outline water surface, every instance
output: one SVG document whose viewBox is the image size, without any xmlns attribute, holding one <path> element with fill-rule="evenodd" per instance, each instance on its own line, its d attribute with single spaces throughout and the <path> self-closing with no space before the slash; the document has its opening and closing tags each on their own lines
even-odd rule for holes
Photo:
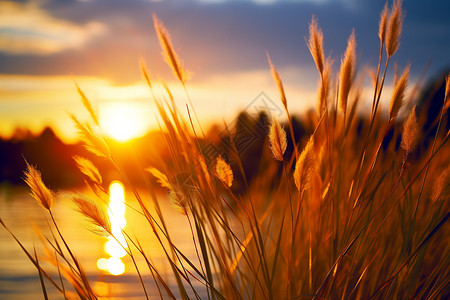
<svg viewBox="0 0 450 300">
<path fill-rule="evenodd" d="M 117 276 L 112 275 L 106 270 L 100 270 L 97 265 L 99 258 L 107 259 L 112 256 L 105 251 L 105 243 L 109 240 L 89 231 L 90 225 L 75 209 L 69 198 L 60 192 L 53 208 L 56 221 L 64 237 L 86 272 L 95 291 L 104 299 L 142 299 L 144 295 L 142 287 L 139 283 L 135 268 L 129 256 L 125 256 L 121 259 L 125 267 L 124 274 Z M 48 224 L 52 222 L 47 212 L 28 194 L 29 190 L 24 187 L 5 188 L 0 187 L 0 217 L 31 253 L 35 247 L 41 262 L 48 267 L 53 278 L 58 281 L 57 269 L 45 264 L 45 252 L 37 233 L 36 228 L 47 238 L 52 239 L 52 234 Z M 0 299 L 42 299 L 42 293 L 37 270 L 8 232 L 0 227 Z M 126 190 L 125 195 L 126 202 L 125 215 L 126 223 L 125 230 L 127 234 L 141 243 L 146 254 L 151 258 L 152 262 L 171 286 L 175 287 L 164 253 L 145 218 L 131 208 L 138 208 L 137 202 L 132 194 Z M 177 212 L 167 201 L 166 195 L 162 194 L 158 198 L 162 209 L 172 238 L 177 247 L 194 262 L 196 262 L 195 252 L 192 246 L 192 237 L 186 217 Z M 143 258 L 139 256 L 136 249 L 132 248 L 133 252 L 136 256 L 139 269 L 144 278 L 147 290 L 152 298 L 160 298 L 152 279 L 151 274 Z M 47 280 L 46 284 L 51 299 L 62 299 L 60 295 Z M 150 194 L 144 190 L 140 190 L 140 194 L 149 204 L 150 211 L 157 216 L 151 204 Z"/>
</svg>

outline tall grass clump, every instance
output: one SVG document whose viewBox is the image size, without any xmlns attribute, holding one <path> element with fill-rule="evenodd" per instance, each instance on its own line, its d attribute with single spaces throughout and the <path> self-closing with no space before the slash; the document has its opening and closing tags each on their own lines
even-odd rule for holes
<svg viewBox="0 0 450 300">
<path fill-rule="evenodd" d="M 257 174 L 251 179 L 246 177 L 245 160 L 234 143 L 227 156 L 206 157 L 201 145 L 209 140 L 198 136 L 187 105 L 189 119 L 185 120 L 168 89 L 157 98 L 149 73 L 143 65 L 142 70 L 158 110 L 160 123 L 170 159 L 157 166 L 142 166 L 153 183 L 152 191 L 158 184 L 167 191 L 168 198 L 189 223 L 195 259 L 189 259 L 173 241 L 159 203 L 166 199 L 143 198 L 103 137 L 97 133 L 97 117 L 88 100 L 79 89 L 83 102 L 92 117 L 92 125 L 84 124 L 73 118 L 87 149 L 114 165 L 140 205 L 137 209 L 150 227 L 146 234 L 154 235 L 165 256 L 174 285 L 169 283 L 152 262 L 150 251 L 123 230 L 127 243 L 123 247 L 134 262 L 138 257 L 146 262 L 161 298 L 262 299 L 443 299 L 449 296 L 450 261 L 449 234 L 449 132 L 441 125 L 448 116 L 449 80 L 441 111 L 434 123 L 434 130 L 425 130 L 422 125 L 427 116 L 418 110 L 404 111 L 413 100 L 408 95 L 409 65 L 393 85 L 392 96 L 384 92 L 386 76 L 392 60 L 399 46 L 404 14 L 399 0 L 395 0 L 390 8 L 386 5 L 381 14 L 379 28 L 380 52 L 371 99 L 363 99 L 355 61 L 357 44 L 355 30 L 351 33 L 346 51 L 342 56 L 340 70 L 335 74 L 332 69 L 333 58 L 323 56 L 324 36 L 315 17 L 311 20 L 307 44 L 319 72 L 318 113 L 310 118 L 313 126 L 304 137 L 295 132 L 281 78 L 268 55 L 269 65 L 287 116 L 290 138 L 278 120 L 274 119 L 269 127 Z M 97 199 L 87 199 L 79 195 L 72 197 L 81 213 L 105 235 L 113 235 L 106 215 L 102 210 L 102 179 L 95 165 L 86 159 L 74 157 Z M 81 266 L 58 229 L 58 235 L 46 240 L 54 252 L 53 258 L 80 298 L 97 299 Z M 168 37 L 168 33 L 161 21 L 154 16 L 155 26 L 166 60 L 186 92 L 186 100 L 190 101 L 186 73 Z M 53 194 L 43 183 L 37 170 L 29 165 L 24 178 L 31 188 L 33 197 L 49 212 L 56 228 L 51 208 Z M 45 293 L 45 284 L 52 284 L 67 298 L 67 291 L 62 280 L 54 281 L 40 265 L 37 256 L 22 247 L 39 272 Z M 141 268 L 135 263 L 135 271 L 141 282 L 143 297 L 148 295 Z M 372 108 L 370 113 L 357 112 L 358 104 L 367 100 Z M 387 111 L 381 109 L 381 98 L 391 98 Z"/>
</svg>

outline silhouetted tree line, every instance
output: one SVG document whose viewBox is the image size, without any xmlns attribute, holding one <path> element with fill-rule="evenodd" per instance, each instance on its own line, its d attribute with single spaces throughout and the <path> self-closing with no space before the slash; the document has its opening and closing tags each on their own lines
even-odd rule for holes
<svg viewBox="0 0 450 300">
<path fill-rule="evenodd" d="M 34 136 L 30 134 L 21 134 L 8 140 L 0 140 L 0 183 L 9 183 L 13 185 L 23 185 L 23 173 L 26 168 L 25 160 L 34 165 L 42 172 L 43 181 L 53 188 L 75 187 L 83 184 L 84 180 L 72 157 L 76 155 L 85 157 L 93 161 L 99 168 L 107 185 L 111 179 L 121 179 L 111 163 L 88 152 L 81 143 L 68 145 L 63 143 L 50 128 L 45 128 L 39 136 Z M 270 155 L 267 143 L 267 134 L 271 120 L 266 113 L 262 112 L 255 117 L 244 111 L 238 115 L 236 119 L 225 128 L 214 127 L 208 132 L 206 140 L 199 141 L 200 146 L 209 167 L 214 168 L 216 158 L 219 154 L 232 166 L 235 176 L 235 182 L 232 187 L 237 192 L 244 189 L 244 180 L 236 161 L 241 160 L 247 181 L 251 182 L 255 175 L 264 171 L 267 166 L 263 165 L 267 160 L 260 159 L 264 155 Z M 143 179 L 152 180 L 151 176 L 143 171 L 146 167 L 153 166 L 157 167 L 162 160 L 171 160 L 164 148 L 164 136 L 160 133 L 150 133 L 145 136 L 125 144 L 111 142 L 112 151 L 121 163 L 120 167 L 130 175 L 131 179 L 144 184 Z M 445 75 L 441 77 L 426 86 L 421 92 L 417 106 L 417 114 L 423 127 L 423 131 L 428 137 L 424 142 L 423 147 L 433 139 L 437 125 L 434 121 L 440 113 L 443 102 L 445 90 Z M 315 113 L 310 112 L 301 118 L 293 118 L 294 131 L 297 141 L 300 145 L 300 149 L 314 129 L 314 121 Z M 368 119 L 359 117 L 355 120 L 358 132 L 362 135 L 368 126 Z M 384 149 L 394 141 L 395 147 L 399 146 L 400 140 L 392 141 L 393 133 L 389 132 L 384 141 Z M 290 134 L 287 134 L 288 146 L 285 157 L 290 157 L 294 150 Z M 450 127 L 450 118 L 446 117 L 442 125 L 447 131 Z M 415 155 L 421 155 L 419 150 Z M 285 125 L 286 131 L 289 126 Z"/>
</svg>

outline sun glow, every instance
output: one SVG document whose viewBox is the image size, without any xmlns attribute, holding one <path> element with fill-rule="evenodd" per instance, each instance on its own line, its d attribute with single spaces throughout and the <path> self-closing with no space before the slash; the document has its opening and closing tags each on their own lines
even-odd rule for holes
<svg viewBox="0 0 450 300">
<path fill-rule="evenodd" d="M 119 275 L 124 273 L 125 267 L 121 259 L 127 253 L 125 249 L 127 245 L 125 238 L 122 231 L 126 225 L 125 212 L 125 194 L 123 185 L 119 181 L 115 181 L 110 184 L 109 189 L 110 200 L 108 213 L 111 223 L 111 230 L 114 237 L 109 237 L 104 247 L 105 252 L 111 256 L 110 258 L 100 258 L 97 262 L 97 267 L 101 270 L 106 271 L 113 275 Z"/>
<path fill-rule="evenodd" d="M 143 113 L 142 107 L 138 104 L 119 102 L 115 103 L 109 103 L 101 107 L 100 112 L 100 123 L 102 128 L 107 135 L 118 141 L 123 142 L 139 137 L 145 134 L 148 128 Z"/>
</svg>

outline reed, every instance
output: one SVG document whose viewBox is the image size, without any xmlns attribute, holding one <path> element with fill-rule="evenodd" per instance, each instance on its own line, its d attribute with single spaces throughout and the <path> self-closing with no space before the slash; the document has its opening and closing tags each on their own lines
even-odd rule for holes
<svg viewBox="0 0 450 300">
<path fill-rule="evenodd" d="M 287 146 L 287 141 L 286 134 L 285 130 L 284 130 L 276 119 L 274 119 L 269 131 L 269 136 L 270 148 L 275 159 L 280 161 L 284 161 L 283 156 L 286 150 Z"/>
<path fill-rule="evenodd" d="M 237 141 L 230 138 L 229 148 L 222 155 L 206 156 L 202 147 L 206 142 L 222 147 L 212 139 L 198 137 L 189 113 L 188 122 L 183 118 L 167 85 L 159 94 L 145 66 L 141 64 L 143 75 L 149 86 L 158 112 L 168 157 L 157 166 L 140 166 L 150 181 L 150 199 L 144 198 L 114 152 L 100 132 L 95 113 L 87 97 L 77 88 L 92 119 L 87 125 L 72 117 L 88 150 L 114 166 L 137 201 L 139 207 L 132 207 L 149 226 L 143 234 L 153 234 L 165 260 L 165 270 L 169 270 L 171 279 L 165 278 L 149 257 L 149 248 L 125 230 L 126 244 L 124 248 L 132 260 L 142 286 L 142 296 L 149 297 L 146 288 L 147 280 L 152 280 L 161 298 L 256 299 L 445 299 L 448 295 L 448 279 L 450 274 L 448 238 L 449 198 L 449 133 L 441 128 L 448 117 L 449 81 L 448 76 L 440 116 L 428 123 L 437 125 L 432 136 L 420 127 L 427 117 L 424 112 L 414 109 L 403 119 L 400 113 L 404 104 L 414 100 L 407 94 L 410 65 L 406 67 L 400 77 L 390 84 L 394 89 L 391 95 L 383 95 L 389 62 L 399 46 L 403 17 L 401 1 L 395 0 L 390 10 L 386 4 L 381 14 L 378 35 L 380 42 L 380 57 L 377 71 L 373 73 L 373 98 L 364 100 L 362 81 L 356 79 L 356 49 L 355 30 L 351 34 L 337 74 L 332 73 L 332 58 L 325 58 L 323 50 L 323 34 L 314 16 L 309 26 L 309 37 L 306 42 L 319 73 L 318 111 L 302 119 L 309 124 L 303 135 L 295 130 L 281 78 L 268 55 L 269 66 L 287 116 L 292 142 L 288 145 L 286 133 L 277 119 L 272 120 L 258 158 L 256 175 L 249 177 L 248 162 L 252 157 L 240 152 Z M 45 296 L 47 283 L 53 286 L 65 297 L 69 299 L 68 282 L 78 298 L 98 299 L 78 261 L 58 228 L 52 212 L 53 192 L 45 186 L 37 169 L 28 165 L 25 177 L 35 199 L 50 214 L 58 234 L 42 239 L 52 260 L 60 272 L 60 280 L 53 280 L 41 263 L 40 255 L 26 249 L 1 219 L 1 224 L 14 238 L 38 271 Z M 74 157 L 95 197 L 90 199 L 78 194 L 70 197 L 84 217 L 103 234 L 113 235 L 100 190 L 105 181 L 95 163 L 80 157 Z M 169 201 L 189 224 L 194 258 L 188 258 L 181 246 L 174 243 L 167 225 L 171 222 L 160 208 L 160 201 Z M 172 47 L 167 30 L 155 15 L 154 22 L 164 55 L 175 76 L 185 90 L 189 101 L 186 72 Z M 390 99 L 389 111 L 378 110 L 382 95 Z M 140 257 L 152 276 L 148 278 L 142 275 L 143 267 L 135 262 Z M 157 199 L 154 190 L 159 187 L 167 192 L 167 199 Z M 385 67 L 380 78 L 384 46 L 387 54 Z M 371 112 L 357 111 L 366 100 Z M 226 128 L 225 132 L 233 132 L 234 128 Z"/>
</svg>

